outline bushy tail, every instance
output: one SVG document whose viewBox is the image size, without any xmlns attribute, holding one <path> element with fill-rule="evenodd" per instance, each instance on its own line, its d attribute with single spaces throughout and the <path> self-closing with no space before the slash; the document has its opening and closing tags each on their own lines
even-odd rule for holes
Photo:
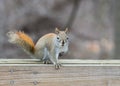
<svg viewBox="0 0 120 86">
<path fill-rule="evenodd" d="M 33 54 L 35 51 L 35 46 L 32 40 L 28 35 L 23 32 L 19 31 L 15 32 L 11 31 L 7 33 L 7 35 L 9 38 L 9 40 L 8 40 L 10 43 L 19 45 L 21 47 L 26 51 L 27 51 L 27 53 Z"/>
</svg>

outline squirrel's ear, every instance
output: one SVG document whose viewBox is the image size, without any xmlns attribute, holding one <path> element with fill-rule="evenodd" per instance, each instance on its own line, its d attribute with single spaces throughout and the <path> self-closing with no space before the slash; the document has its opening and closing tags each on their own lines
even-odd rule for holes
<svg viewBox="0 0 120 86">
<path fill-rule="evenodd" d="M 59 31 L 61 31 L 57 28 L 55 28 L 55 33 L 58 34 L 59 34 Z"/>
<path fill-rule="evenodd" d="M 65 31 L 65 33 L 68 33 L 68 28 L 66 28 Z"/>
</svg>

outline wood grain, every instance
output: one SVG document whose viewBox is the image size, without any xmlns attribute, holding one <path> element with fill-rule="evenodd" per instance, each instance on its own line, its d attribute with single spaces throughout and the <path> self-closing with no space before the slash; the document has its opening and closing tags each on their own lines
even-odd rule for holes
<svg viewBox="0 0 120 86">
<path fill-rule="evenodd" d="M 37 60 L 26 59 L 22 60 L 18 59 L 4 59 L 0 60 L 0 86 L 120 86 L 120 65 L 119 67 L 120 61 L 118 60 L 104 60 L 102 61 L 98 60 L 94 60 L 93 64 L 92 61 L 93 60 L 61 60 L 61 61 L 63 65 L 60 70 L 55 70 L 52 64 L 46 65 L 47 64 L 43 64 Z M 111 66 L 105 65 L 107 64 L 111 65 Z M 116 64 L 118 66 L 115 66 Z M 112 66 L 113 64 L 114 66 Z M 88 65 L 85 65 L 86 64 Z M 90 64 L 92 65 L 89 65 Z M 75 66 L 72 66 L 73 65 Z"/>
</svg>

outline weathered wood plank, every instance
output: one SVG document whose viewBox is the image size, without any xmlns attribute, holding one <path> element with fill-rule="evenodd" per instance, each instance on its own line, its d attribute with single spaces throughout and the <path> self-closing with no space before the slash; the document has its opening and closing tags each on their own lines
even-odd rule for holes
<svg viewBox="0 0 120 86">
<path fill-rule="evenodd" d="M 12 60 L 6 60 L 2 59 L 0 62 L 0 86 L 120 86 L 120 66 L 116 65 L 119 64 L 120 64 L 120 61 L 118 60 L 108 60 L 110 61 L 104 60 L 105 61 L 97 60 L 93 60 L 97 62 L 92 63 L 92 60 L 72 60 L 61 60 L 61 61 L 63 65 L 60 70 L 55 70 L 52 64 L 47 65 L 43 64 L 39 64 L 38 65 L 38 60 L 31 60 L 27 59 L 23 60 L 16 59 Z M 113 64 L 118 66 L 108 66 L 105 64 L 113 65 Z M 84 64 L 91 64 L 91 66 L 88 66 Z M 76 64 L 78 66 L 75 66 Z M 37 63 L 35 63 L 36 61 Z M 97 63 L 97 67 L 96 65 Z M 73 64 L 74 66 L 72 66 Z M 72 61 L 74 62 L 71 62 Z M 100 65 L 101 64 L 103 65 Z M 101 66 L 98 66 L 99 65 Z"/>
<path fill-rule="evenodd" d="M 120 60 L 88 60 L 74 59 L 60 59 L 59 61 L 63 63 L 67 63 L 65 64 L 70 63 L 71 64 L 76 63 L 74 64 L 79 63 L 86 63 L 84 64 L 89 63 L 93 63 L 91 64 L 95 63 L 99 63 L 112 64 L 110 63 L 120 64 Z M 0 59 L 0 64 L 5 63 L 15 63 L 13 64 L 18 63 L 20 64 L 21 63 L 29 64 L 30 62 L 30 64 L 33 63 L 31 64 L 36 63 L 34 64 L 43 63 L 39 61 L 41 60 L 37 59 Z"/>
<path fill-rule="evenodd" d="M 0 67 L 0 86 L 10 86 L 10 84 L 14 86 L 14 85 L 21 86 L 32 86 L 36 85 L 41 86 L 48 86 L 50 84 L 52 86 L 85 86 L 85 85 L 90 86 L 94 86 L 92 85 L 99 86 L 107 86 L 109 85 L 110 86 L 114 86 L 118 85 L 119 86 L 120 82 L 118 82 L 119 79 L 120 81 L 120 67 L 86 67 L 88 66 L 84 67 L 79 66 L 77 67 L 67 67 L 67 66 L 60 69 L 61 70 L 56 70 L 52 67 L 48 67 L 44 66 L 36 67 L 23 66 L 23 67 L 14 66 L 10 67 L 12 66 L 6 67 L 6 66 L 4 67 Z M 110 82 L 111 83 L 113 84 L 111 85 Z M 115 81 L 116 79 L 117 81 Z"/>
<path fill-rule="evenodd" d="M 87 60 L 73 59 L 68 59 L 70 60 L 66 59 L 60 59 L 62 60 L 58 60 L 62 63 L 63 66 L 120 66 L 120 60 Z M 44 65 L 45 66 L 42 61 L 41 63 L 40 60 L 36 59 L 0 59 L 0 66 L 10 66 L 8 65 L 13 66 L 43 66 Z M 45 65 L 47 66 L 51 66 L 50 63 L 49 65 Z"/>
</svg>

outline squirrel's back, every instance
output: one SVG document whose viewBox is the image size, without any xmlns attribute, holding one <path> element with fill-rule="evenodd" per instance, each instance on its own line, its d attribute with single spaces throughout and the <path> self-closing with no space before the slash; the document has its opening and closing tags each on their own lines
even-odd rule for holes
<svg viewBox="0 0 120 86">
<path fill-rule="evenodd" d="M 49 33 L 47 34 L 46 34 L 40 38 L 37 42 L 35 46 L 35 48 L 37 51 L 42 48 L 46 48 L 45 47 L 49 48 L 49 49 L 53 47 L 54 43 L 53 45 L 54 39 L 56 36 L 56 34 L 54 33 Z"/>
</svg>

